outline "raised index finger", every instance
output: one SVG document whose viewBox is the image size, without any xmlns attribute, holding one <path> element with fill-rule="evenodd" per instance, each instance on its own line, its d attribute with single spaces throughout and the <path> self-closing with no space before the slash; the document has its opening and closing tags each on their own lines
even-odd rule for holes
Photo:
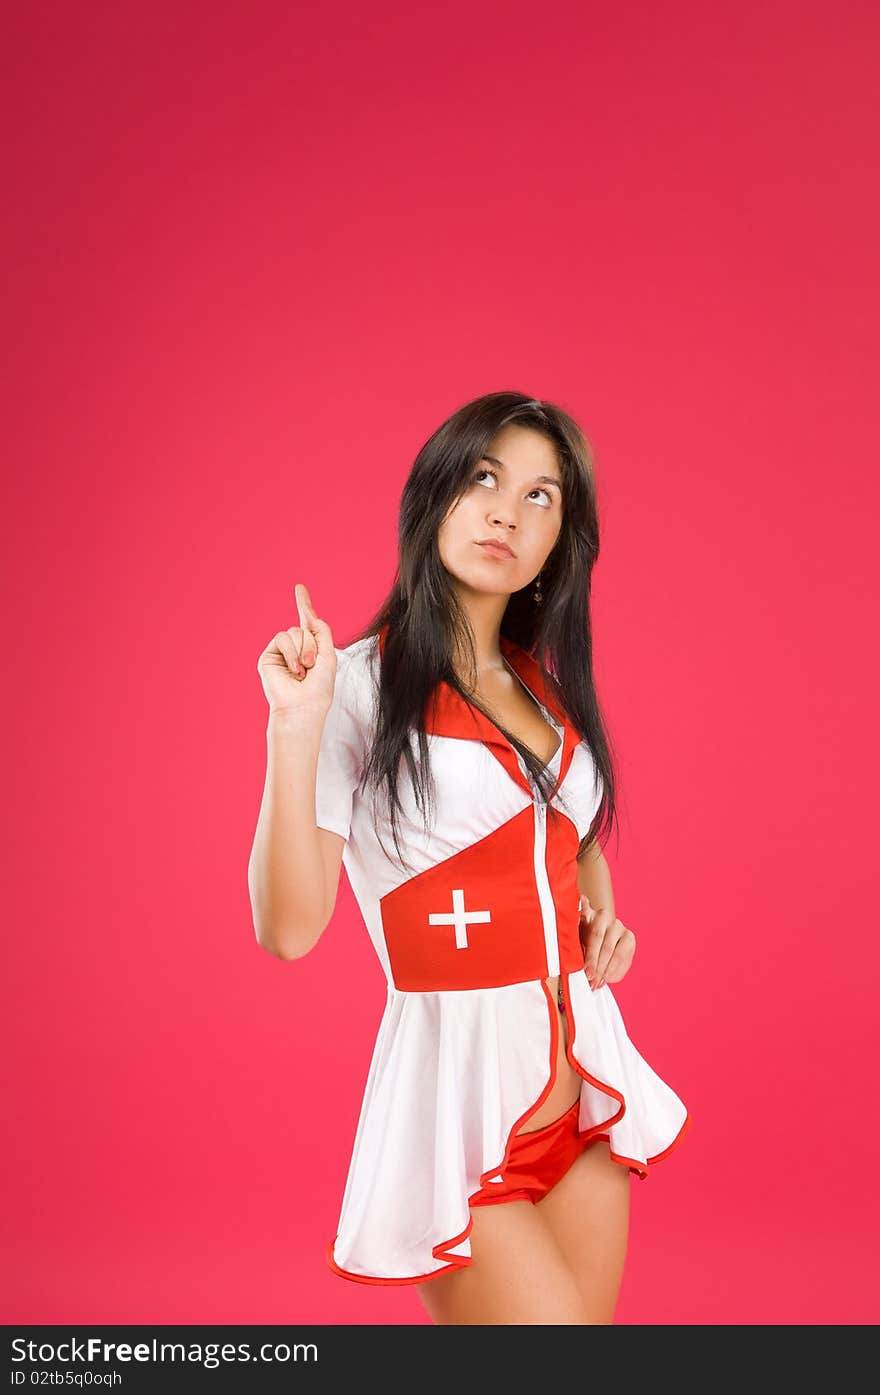
<svg viewBox="0 0 880 1395">
<path fill-rule="evenodd" d="M 316 618 L 309 593 L 304 583 L 296 583 L 295 588 L 295 600 L 299 615 L 299 622 L 301 627 L 313 634 L 317 633 Z"/>
<path fill-rule="evenodd" d="M 301 657 L 305 666 L 311 666 L 319 653 L 326 653 L 332 646 L 332 636 L 328 625 L 316 615 L 307 587 L 302 583 L 296 583 L 295 588 L 295 596 L 303 637 Z"/>
</svg>

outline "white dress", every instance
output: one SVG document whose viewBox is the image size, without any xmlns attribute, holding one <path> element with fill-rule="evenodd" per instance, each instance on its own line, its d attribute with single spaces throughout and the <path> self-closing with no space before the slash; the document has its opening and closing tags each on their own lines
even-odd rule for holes
<svg viewBox="0 0 880 1395">
<path fill-rule="evenodd" d="M 371 792 L 357 789 L 374 727 L 382 632 L 339 650 L 335 695 L 322 734 L 316 786 L 316 824 L 344 836 L 343 862 L 368 933 L 387 979 L 387 997 L 371 1058 L 335 1237 L 326 1249 L 329 1267 L 341 1277 L 371 1283 L 415 1283 L 471 1262 L 469 1196 L 500 1179 L 516 1131 L 547 1099 L 555 1079 L 559 1026 L 557 1000 L 544 980 L 559 975 L 569 1026 L 568 1061 L 582 1077 L 578 1121 L 581 1136 L 607 1139 L 612 1157 L 642 1178 L 684 1138 L 691 1119 L 679 1096 L 648 1066 L 629 1038 L 610 986 L 593 991 L 583 968 L 576 855 L 600 803 L 596 767 L 588 747 L 557 703 L 538 663 L 521 647 L 502 635 L 502 654 L 562 738 L 549 768 L 562 779 L 547 812 L 519 754 L 492 722 L 443 682 L 425 712 L 436 805 L 426 833 L 403 760 L 398 788 L 404 813 L 397 826 L 408 868 L 397 861 L 384 798 L 374 816 Z"/>
</svg>

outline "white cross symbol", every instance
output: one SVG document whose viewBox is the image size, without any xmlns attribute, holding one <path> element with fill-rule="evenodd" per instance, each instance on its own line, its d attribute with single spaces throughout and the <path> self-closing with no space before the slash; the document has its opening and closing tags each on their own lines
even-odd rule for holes
<svg viewBox="0 0 880 1395">
<path fill-rule="evenodd" d="M 471 923 L 488 923 L 492 919 L 488 910 L 469 912 L 465 912 L 464 905 L 464 889 L 457 889 L 452 891 L 453 910 L 451 914 L 447 913 L 431 913 L 428 918 L 430 924 L 452 924 L 455 928 L 455 936 L 456 948 L 469 948 L 467 937 L 467 925 Z"/>
</svg>

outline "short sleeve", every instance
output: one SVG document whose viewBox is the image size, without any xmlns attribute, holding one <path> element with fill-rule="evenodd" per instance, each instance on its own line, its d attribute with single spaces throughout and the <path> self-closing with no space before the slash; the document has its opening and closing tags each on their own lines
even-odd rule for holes
<svg viewBox="0 0 880 1395">
<path fill-rule="evenodd" d="M 315 808 L 317 826 L 336 832 L 347 840 L 350 833 L 354 794 L 360 782 L 366 758 L 366 731 L 363 713 L 363 696 L 358 678 L 359 665 L 356 657 L 345 650 L 337 650 L 337 669 L 333 699 L 324 722 L 317 764 Z"/>
</svg>

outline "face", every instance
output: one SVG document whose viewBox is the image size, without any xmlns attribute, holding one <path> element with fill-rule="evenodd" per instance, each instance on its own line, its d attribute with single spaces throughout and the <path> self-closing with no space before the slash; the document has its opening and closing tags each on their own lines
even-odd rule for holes
<svg viewBox="0 0 880 1395">
<path fill-rule="evenodd" d="M 560 535 L 562 520 L 562 478 L 554 446 L 544 434 L 511 423 L 494 436 L 486 456 L 475 464 L 463 494 L 444 519 L 438 534 L 439 553 L 445 568 L 463 585 L 477 592 L 508 595 L 535 580 Z M 506 544 L 512 554 L 483 545 L 487 539 Z"/>
</svg>

